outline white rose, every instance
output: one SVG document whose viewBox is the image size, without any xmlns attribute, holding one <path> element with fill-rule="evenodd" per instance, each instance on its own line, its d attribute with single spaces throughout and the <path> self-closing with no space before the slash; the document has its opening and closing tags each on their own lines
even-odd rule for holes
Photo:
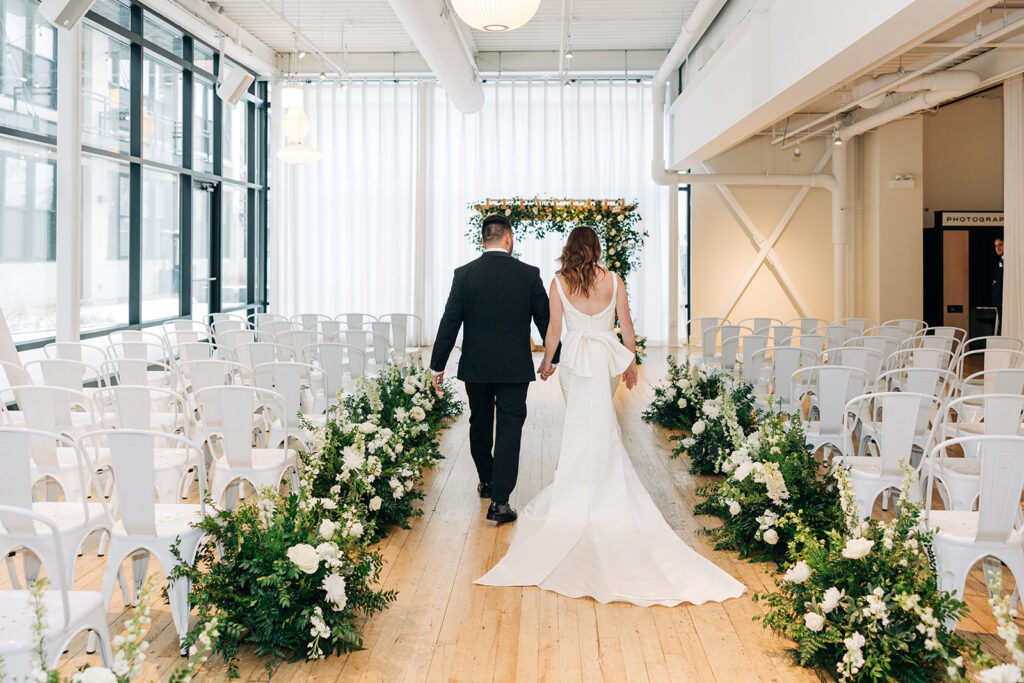
<svg viewBox="0 0 1024 683">
<path fill-rule="evenodd" d="M 374 496 L 369 502 L 369 508 L 371 511 L 375 511 L 379 510 L 382 504 L 382 499 L 378 496 Z"/>
<path fill-rule="evenodd" d="M 315 549 L 318 557 L 322 560 L 332 560 L 337 558 L 338 554 L 338 549 L 332 543 L 324 542 L 318 545 Z"/>
<path fill-rule="evenodd" d="M 810 577 L 811 571 L 809 567 L 805 561 L 799 561 L 789 568 L 784 575 L 784 580 L 797 584 L 802 584 Z"/>
<path fill-rule="evenodd" d="M 990 669 L 981 671 L 977 675 L 977 680 L 982 683 L 1020 683 L 1024 680 L 1020 668 L 1013 664 L 1001 664 Z"/>
<path fill-rule="evenodd" d="M 326 594 L 326 599 L 335 604 L 335 610 L 342 610 L 347 603 L 346 586 L 345 579 L 341 574 L 333 573 L 324 578 L 322 586 Z"/>
<path fill-rule="evenodd" d="M 426 414 L 424 410 L 419 406 L 415 406 L 409 410 L 409 416 L 418 421 L 422 421 L 426 418 Z"/>
<path fill-rule="evenodd" d="M 738 466 L 732 476 L 737 481 L 744 481 L 755 468 L 755 463 L 749 460 L 745 460 Z"/>
<path fill-rule="evenodd" d="M 841 599 L 845 597 L 845 590 L 841 590 L 833 586 L 826 590 L 823 597 L 821 606 L 824 613 L 829 613 L 837 607 Z"/>
<path fill-rule="evenodd" d="M 819 632 L 823 629 L 825 621 L 823 616 L 815 612 L 809 612 L 805 614 L 804 619 L 805 626 L 810 630 L 814 632 Z"/>
<path fill-rule="evenodd" d="M 848 540 L 842 552 L 842 556 L 848 559 L 859 559 L 865 557 L 870 551 L 875 542 L 859 536 L 859 538 L 852 538 Z"/>
<path fill-rule="evenodd" d="M 678 408 L 683 409 L 687 407 L 687 400 L 684 398 L 680 398 L 678 402 Z"/>
<path fill-rule="evenodd" d="M 763 533 L 763 538 L 766 543 L 770 545 L 775 545 L 779 539 L 778 534 L 775 529 L 768 529 Z"/>
<path fill-rule="evenodd" d="M 376 431 L 377 427 L 372 423 L 367 421 L 362 423 L 358 426 L 359 431 L 365 434 L 370 434 Z"/>
<path fill-rule="evenodd" d="M 356 537 L 361 537 L 364 531 L 363 527 L 360 522 L 356 522 L 350 527 L 349 532 L 350 535 Z"/>
<path fill-rule="evenodd" d="M 110 669 L 103 667 L 90 667 L 73 675 L 72 679 L 72 683 L 117 683 L 117 677 Z"/>
<path fill-rule="evenodd" d="M 733 517 L 741 512 L 741 507 L 738 502 L 734 500 L 730 500 L 728 506 L 729 512 Z"/>
<path fill-rule="evenodd" d="M 697 420 L 692 426 L 691 432 L 695 436 L 702 434 L 705 430 L 706 426 L 703 420 Z"/>
<path fill-rule="evenodd" d="M 298 544 L 288 549 L 286 553 L 287 557 L 304 573 L 311 574 L 317 571 L 319 563 L 319 558 L 314 547 L 307 544 Z"/>
<path fill-rule="evenodd" d="M 329 519 L 323 519 L 320 524 L 319 531 L 320 536 L 327 540 L 332 540 L 338 525 Z"/>
</svg>

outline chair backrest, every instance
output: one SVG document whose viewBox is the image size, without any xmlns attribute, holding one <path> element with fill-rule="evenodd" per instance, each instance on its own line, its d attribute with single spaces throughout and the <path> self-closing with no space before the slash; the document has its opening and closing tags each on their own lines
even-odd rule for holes
<svg viewBox="0 0 1024 683">
<path fill-rule="evenodd" d="M 958 356 L 955 363 L 957 376 L 964 376 L 971 367 L 976 367 L 980 364 L 980 371 L 1024 368 L 1024 352 L 1009 349 L 991 348 L 984 348 L 966 351 Z"/>
<path fill-rule="evenodd" d="M 792 337 L 791 343 L 792 345 L 810 349 L 819 354 L 824 350 L 826 339 L 825 335 L 821 334 L 802 333 Z"/>
<path fill-rule="evenodd" d="M 208 341 L 211 337 L 211 331 L 205 323 L 196 320 L 186 319 L 178 319 L 164 322 L 162 326 L 164 333 L 165 343 L 168 348 L 184 343 L 203 341 Z"/>
<path fill-rule="evenodd" d="M 766 349 L 771 353 L 772 365 L 769 380 L 772 386 L 772 393 L 778 398 L 788 400 L 792 394 L 792 377 L 800 367 L 813 365 L 816 360 L 816 355 L 813 350 L 790 346 L 777 346 Z"/>
<path fill-rule="evenodd" d="M 815 365 L 801 368 L 794 373 L 791 383 L 794 390 L 798 387 L 808 387 L 814 394 L 817 400 L 820 434 L 838 434 L 842 427 L 845 406 L 853 398 L 864 393 L 869 385 L 868 373 L 861 368 L 841 365 Z M 800 396 L 793 396 L 793 402 L 800 400 Z"/>
<path fill-rule="evenodd" d="M 221 337 L 224 333 L 231 332 L 245 331 L 249 329 L 247 321 L 243 318 L 239 317 L 232 317 L 228 318 L 223 318 L 213 321 L 210 325 L 211 332 L 214 340 L 218 345 L 221 344 Z M 228 314 L 211 314 L 214 315 L 230 315 Z"/>
<path fill-rule="evenodd" d="M 152 372 L 161 377 L 164 388 L 179 389 L 181 384 L 177 371 L 165 362 L 144 359 L 118 358 L 106 362 L 100 370 L 111 384 L 143 386 L 148 385 Z"/>
<path fill-rule="evenodd" d="M 126 341 L 111 343 L 108 348 L 108 359 L 135 359 L 152 360 L 158 362 L 168 361 L 169 355 L 167 348 L 162 343 L 158 344 L 147 340 L 145 341 Z"/>
<path fill-rule="evenodd" d="M 102 365 L 108 358 L 105 350 L 84 342 L 52 342 L 43 347 L 43 351 L 46 358 L 79 361 L 95 367 Z"/>
<path fill-rule="evenodd" d="M 988 393 L 1019 394 L 1024 393 L 1024 367 L 998 370 L 985 370 L 974 373 L 964 378 L 961 384 L 962 388 L 970 385 L 977 386 L 981 390 L 973 392 L 962 390 L 964 394 L 977 393 Z"/>
<path fill-rule="evenodd" d="M 792 339 L 794 335 L 799 334 L 800 331 L 798 327 L 792 326 L 777 325 L 771 327 L 771 333 L 774 343 L 773 345 L 777 347 L 791 345 Z"/>
<path fill-rule="evenodd" d="M 287 320 L 270 320 L 264 322 L 255 328 L 257 333 L 257 341 L 278 342 L 277 337 L 282 334 L 300 329 L 297 325 Z"/>
<path fill-rule="evenodd" d="M 767 335 L 746 335 L 741 338 L 742 377 L 744 381 L 754 385 L 760 378 L 765 377 L 767 368 L 762 367 L 766 357 L 764 352 L 773 342 L 772 337 Z"/>
<path fill-rule="evenodd" d="M 236 346 L 233 351 L 237 362 L 251 369 L 260 364 L 278 361 L 291 361 L 295 358 L 293 349 L 289 346 L 272 342 L 263 342 L 257 341 L 242 343 Z"/>
<path fill-rule="evenodd" d="M 261 388 L 241 386 L 221 386 L 204 388 L 195 392 L 194 396 L 201 418 L 211 437 L 219 436 L 222 442 L 224 456 L 231 467 L 252 467 L 252 444 L 255 421 L 259 418 L 261 424 L 272 423 L 276 420 L 280 422 L 283 433 L 287 434 L 288 422 L 295 420 L 288 415 L 287 400 L 277 392 Z"/>
<path fill-rule="evenodd" d="M 850 338 L 857 335 L 852 335 L 850 329 L 844 325 L 830 324 L 818 328 L 813 332 L 825 335 L 827 348 L 835 348 L 843 345 Z"/>
<path fill-rule="evenodd" d="M 252 383 L 250 370 L 244 365 L 230 361 L 218 360 L 198 360 L 182 364 L 180 369 L 183 376 L 193 391 L 208 387 L 234 385 L 248 385 Z"/>
<path fill-rule="evenodd" d="M 749 328 L 753 334 L 769 334 L 772 327 L 778 325 L 783 325 L 782 321 L 771 317 L 755 317 L 742 320 L 737 324 Z"/>
<path fill-rule="evenodd" d="M 895 319 L 884 321 L 880 327 L 897 327 L 902 330 L 909 336 L 915 334 L 921 330 L 925 329 L 928 325 L 924 321 L 916 319 L 907 319 Z"/>
<path fill-rule="evenodd" d="M 388 321 L 392 323 L 392 341 L 395 351 L 398 355 L 403 356 L 406 352 L 409 339 L 412 339 L 414 344 L 419 344 L 422 325 L 420 317 L 410 313 L 392 313 L 381 316 L 381 321 Z"/>
<path fill-rule="evenodd" d="M 939 404 L 939 400 L 930 395 L 907 391 L 864 394 L 851 400 L 844 410 L 845 430 L 850 430 L 850 415 L 872 414 L 875 418 L 875 428 L 872 436 L 881 457 L 881 474 L 889 477 L 898 476 L 903 465 L 911 463 L 915 436 L 925 433 L 934 407 Z M 860 411 L 865 402 L 872 408 L 869 412 Z"/>
<path fill-rule="evenodd" d="M 861 347 L 873 349 L 881 353 L 884 362 L 890 355 L 899 349 L 899 342 L 894 338 L 882 335 L 877 335 L 869 336 L 865 335 L 852 338 L 848 340 L 844 346 Z"/>
<path fill-rule="evenodd" d="M 79 491 L 88 491 L 87 480 L 96 476 L 90 460 L 76 442 L 64 435 L 34 429 L 9 427 L 0 429 L 0 466 L 5 474 L 0 479 L 0 505 L 31 510 L 33 501 L 32 463 L 36 453 L 42 451 L 54 451 L 58 447 L 72 449 L 78 461 Z M 21 533 L 35 533 L 34 525 L 24 519 L 0 516 L 5 530 Z M 84 520 L 90 518 L 87 497 L 83 495 L 80 501 Z"/>
<path fill-rule="evenodd" d="M 969 351 L 981 349 L 1003 349 L 1017 351 L 1024 351 L 1024 344 L 1021 340 L 1009 337 L 991 335 L 993 336 L 982 336 L 970 338 L 965 340 L 960 347 L 962 353 Z"/>
<path fill-rule="evenodd" d="M 22 364 L 5 361 L 0 361 L 0 379 L 3 382 L 0 387 L 6 387 L 33 384 L 29 374 Z"/>
<path fill-rule="evenodd" d="M 217 353 L 217 347 L 211 342 L 199 341 L 182 343 L 171 347 L 171 354 L 176 364 L 180 365 L 186 363 L 201 360 L 209 360 L 215 358 Z"/>
<path fill-rule="evenodd" d="M 44 384 L 50 386 L 58 386 L 81 391 L 88 382 L 96 382 L 101 387 L 105 382 L 100 368 L 78 360 L 50 358 L 26 362 L 24 367 L 30 376 L 41 375 Z"/>
<path fill-rule="evenodd" d="M 318 332 L 313 330 L 301 329 L 294 329 L 279 333 L 276 338 L 275 342 L 281 344 L 292 347 L 296 359 L 302 359 L 302 350 L 309 345 L 322 341 Z"/>
<path fill-rule="evenodd" d="M 338 394 L 344 389 L 344 377 L 347 372 L 353 380 L 364 375 L 366 371 L 365 353 L 359 348 L 336 342 L 322 342 L 311 345 L 304 350 L 304 359 L 306 363 L 316 366 L 324 373 L 326 386 L 325 391 L 328 402 L 332 404 L 336 402 Z"/>
<path fill-rule="evenodd" d="M 166 342 L 165 337 L 161 334 L 144 330 L 120 330 L 110 334 L 108 339 L 111 344 L 128 343 L 145 342 L 165 347 L 165 358 L 166 356 Z"/>
<path fill-rule="evenodd" d="M 62 387 L 31 385 L 11 387 L 0 394 L 0 400 L 8 404 L 13 398 L 24 416 L 25 427 L 48 433 L 63 434 L 73 438 L 78 433 L 92 429 L 99 425 L 98 417 L 92 400 L 82 392 Z M 56 448 L 52 442 L 48 445 L 34 442 L 33 456 L 39 466 L 59 467 Z M 84 429 L 80 429 L 74 424 L 73 415 L 77 408 L 87 423 Z"/>
<path fill-rule="evenodd" d="M 253 367 L 253 377 L 255 386 L 277 392 L 284 398 L 288 414 L 293 417 L 301 413 L 312 413 L 315 403 L 314 388 L 321 388 L 326 392 L 326 374 L 318 367 L 304 363 L 279 361 L 261 364 Z"/>
<path fill-rule="evenodd" d="M 375 365 L 379 368 L 387 364 L 392 359 L 391 351 L 392 349 L 390 341 L 392 334 L 392 328 L 391 323 L 384 321 L 375 321 L 368 324 L 373 333 L 373 345 L 372 350 Z"/>
<path fill-rule="evenodd" d="M 844 326 L 848 328 L 852 336 L 859 336 L 864 334 L 865 330 L 873 326 L 874 321 L 864 318 L 845 318 L 835 321 L 835 324 Z"/>
<path fill-rule="evenodd" d="M 934 422 L 933 434 L 936 441 L 942 432 L 937 431 L 940 425 L 945 425 L 947 429 L 945 436 L 964 436 L 978 433 L 976 431 L 961 433 L 959 427 L 964 422 L 963 418 L 966 414 L 974 417 L 979 406 L 981 412 L 975 416 L 980 419 L 983 434 L 997 436 L 1022 435 L 1022 416 L 1024 416 L 1024 395 L 1017 394 L 984 394 L 955 398 L 943 404 L 939 414 Z"/>
<path fill-rule="evenodd" d="M 799 327 L 801 331 L 801 334 L 811 334 L 817 328 L 827 325 L 829 322 L 823 319 L 806 317 L 804 318 L 796 318 L 788 320 L 784 324 L 788 326 L 795 325 Z"/>
<path fill-rule="evenodd" d="M 701 356 L 704 358 L 714 358 L 717 344 L 717 328 L 722 325 L 729 324 L 727 319 L 708 317 L 690 319 L 689 324 L 692 338 L 693 323 L 697 323 L 700 333 L 700 340 Z"/>
<path fill-rule="evenodd" d="M 320 330 L 318 324 L 321 321 L 328 321 L 333 320 L 328 316 L 316 313 L 301 313 L 292 316 L 290 321 L 300 326 L 303 329 L 316 332 Z"/>
<path fill-rule="evenodd" d="M 723 369 L 732 369 L 735 365 L 737 360 L 740 337 L 753 332 L 751 328 L 740 325 L 724 325 L 718 327 L 718 334 L 721 340 L 721 351 L 722 365 Z"/>
<path fill-rule="evenodd" d="M 885 363 L 886 370 L 891 370 L 905 368 L 922 368 L 949 369 L 954 361 L 954 353 L 943 349 L 917 347 L 919 348 L 902 348 L 890 354 Z"/>
<path fill-rule="evenodd" d="M 65 566 L 64 553 L 58 527 L 49 517 L 28 509 L 5 505 L 0 505 L 0 516 L 6 528 L 9 524 L 26 527 L 31 524 L 33 529 L 36 523 L 41 523 L 49 529 L 47 534 L 38 536 L 38 545 L 50 545 L 52 549 L 50 553 L 44 553 L 47 559 L 53 558 L 54 566 L 46 568 L 46 574 L 50 581 L 60 593 L 62 610 L 61 621 L 61 630 L 66 632 L 70 626 L 70 618 L 71 614 L 69 593 L 70 589 L 67 583 L 67 575 Z"/>
<path fill-rule="evenodd" d="M 934 461 L 943 453 L 955 446 L 960 446 L 965 452 L 976 449 L 981 459 L 981 491 L 978 504 L 978 519 L 974 541 L 978 543 L 1007 543 L 1014 532 L 1019 515 L 1021 494 L 1024 489 L 1024 436 L 989 436 L 983 435 L 953 438 L 936 444 L 929 454 L 929 477 L 927 491 L 931 491 L 934 478 Z M 929 507 L 925 506 L 926 521 L 929 514 Z"/>
<path fill-rule="evenodd" d="M 882 372 L 876 381 L 876 387 L 879 392 L 897 390 L 908 391 L 931 395 L 944 399 L 948 397 L 956 387 L 956 378 L 951 371 L 942 369 L 924 367 L 920 368 L 906 367 Z"/>
<path fill-rule="evenodd" d="M 318 321 L 316 329 L 323 340 L 329 342 L 338 341 L 340 332 L 341 332 L 343 323 L 337 320 L 331 319 Z"/>
<path fill-rule="evenodd" d="M 157 449 L 164 448 L 186 450 L 187 460 L 198 465 L 199 499 L 201 514 L 205 517 L 206 479 L 205 460 L 197 444 L 181 435 L 149 430 L 129 429 L 98 430 L 84 435 L 81 440 L 86 451 L 90 445 L 97 450 L 104 447 L 108 450 L 114 478 L 121 523 L 128 535 L 156 535 L 155 516 L 157 500 L 155 476 L 155 461 Z"/>
<path fill-rule="evenodd" d="M 147 430 L 191 434 L 191 420 L 184 397 L 171 390 L 161 388 L 145 386 L 119 385 L 98 390 L 92 396 L 105 428 L 113 428 Z M 170 417 L 166 422 L 154 420 L 156 413 Z"/>
<path fill-rule="evenodd" d="M 240 344 L 253 343 L 256 341 L 256 331 L 248 328 L 241 328 L 222 331 L 217 330 L 216 339 L 217 348 L 225 348 L 230 350 L 234 353 L 237 348 Z"/>
<path fill-rule="evenodd" d="M 865 371 L 873 383 L 881 371 L 883 360 L 882 354 L 877 350 L 865 347 L 845 346 L 833 349 L 827 352 L 829 364 L 833 364 L 858 368 Z"/>
<path fill-rule="evenodd" d="M 360 329 L 366 324 L 377 319 L 374 315 L 364 313 L 349 312 L 351 313 L 343 313 L 337 316 L 336 320 L 340 321 L 349 329 L 355 330 Z"/>
</svg>

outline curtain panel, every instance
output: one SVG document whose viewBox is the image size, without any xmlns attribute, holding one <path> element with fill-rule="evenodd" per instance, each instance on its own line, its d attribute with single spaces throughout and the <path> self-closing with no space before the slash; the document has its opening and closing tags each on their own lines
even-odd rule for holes
<svg viewBox="0 0 1024 683">
<path fill-rule="evenodd" d="M 617 198 L 636 200 L 649 236 L 639 269 L 628 283 L 636 329 L 657 344 L 668 340 L 669 260 L 668 189 L 653 184 L 649 168 L 652 142 L 649 82 L 626 81 L 580 82 L 567 89 L 557 80 L 487 82 L 483 111 L 463 116 L 434 84 L 385 83 L 352 85 L 345 91 L 334 85 L 312 85 L 305 88 L 305 105 L 313 127 L 307 141 L 325 155 L 317 164 L 295 167 L 274 161 L 271 201 L 271 305 L 281 313 L 413 312 L 425 320 L 420 342 L 431 342 L 446 300 L 454 268 L 476 257 L 476 245 L 465 236 L 473 201 L 514 197 Z M 515 245 L 521 259 L 539 267 L 546 287 L 555 273 L 563 238 L 556 235 Z M 273 151 L 285 143 L 277 127 L 272 132 Z"/>
</svg>

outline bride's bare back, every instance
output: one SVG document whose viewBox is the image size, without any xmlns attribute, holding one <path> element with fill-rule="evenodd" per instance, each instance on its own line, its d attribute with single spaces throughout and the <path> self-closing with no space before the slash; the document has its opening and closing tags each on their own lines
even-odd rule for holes
<svg viewBox="0 0 1024 683">
<path fill-rule="evenodd" d="M 561 276 L 557 276 L 561 281 L 562 287 L 569 302 L 575 309 L 586 315 L 595 315 L 604 311 L 611 304 L 614 288 L 614 280 L 616 276 L 604 269 L 599 269 L 595 282 L 589 291 L 585 296 L 578 292 L 570 292 L 568 282 Z"/>
</svg>

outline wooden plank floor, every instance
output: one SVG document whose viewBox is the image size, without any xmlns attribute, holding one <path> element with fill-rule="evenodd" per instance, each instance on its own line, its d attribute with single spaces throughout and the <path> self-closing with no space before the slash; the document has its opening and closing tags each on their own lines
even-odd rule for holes
<svg viewBox="0 0 1024 683">
<path fill-rule="evenodd" d="M 747 596 L 722 603 L 643 608 L 621 603 L 601 605 L 588 598 L 573 600 L 534 588 L 482 587 L 471 583 L 502 557 L 514 532 L 514 524 L 497 528 L 484 521 L 486 502 L 477 498 L 475 473 L 468 449 L 466 415 L 443 434 L 442 449 L 447 459 L 425 479 L 424 515 L 407 530 L 396 530 L 383 543 L 383 587 L 399 591 L 396 603 L 365 623 L 365 650 L 313 663 L 283 664 L 274 675 L 274 681 L 805 681 L 819 680 L 814 673 L 791 665 L 785 642 L 766 632 L 751 618 L 761 610 L 749 597 L 774 585 L 770 566 L 741 561 L 734 553 L 712 551 L 697 530 L 714 520 L 692 515 L 699 480 L 688 473 L 684 461 L 671 461 L 666 431 L 643 422 L 640 416 L 665 372 L 664 349 L 651 349 L 650 361 L 641 367 L 641 383 L 631 392 L 620 386 L 615 402 L 626 446 L 643 481 L 672 527 L 683 539 L 748 586 Z M 520 479 L 512 501 L 521 508 L 552 478 L 559 450 L 564 405 L 556 382 L 536 383 L 529 393 L 529 415 L 523 434 Z M 159 603 L 153 611 L 151 660 L 146 663 L 145 680 L 165 680 L 180 660 L 167 606 Z M 983 637 L 986 648 L 1000 659 L 1004 657 L 985 598 L 980 569 L 976 568 L 967 587 L 972 616 L 961 622 L 961 630 Z M 78 589 L 98 589 L 104 562 L 92 550 L 79 559 Z M 243 655 L 240 674 L 243 681 L 268 680 L 262 659 Z M 86 661 L 98 660 L 83 653 L 84 638 L 78 638 L 61 668 L 69 674 Z M 116 591 L 109 614 L 115 636 L 129 615 Z M 195 680 L 225 681 L 223 664 L 213 659 Z"/>
</svg>

